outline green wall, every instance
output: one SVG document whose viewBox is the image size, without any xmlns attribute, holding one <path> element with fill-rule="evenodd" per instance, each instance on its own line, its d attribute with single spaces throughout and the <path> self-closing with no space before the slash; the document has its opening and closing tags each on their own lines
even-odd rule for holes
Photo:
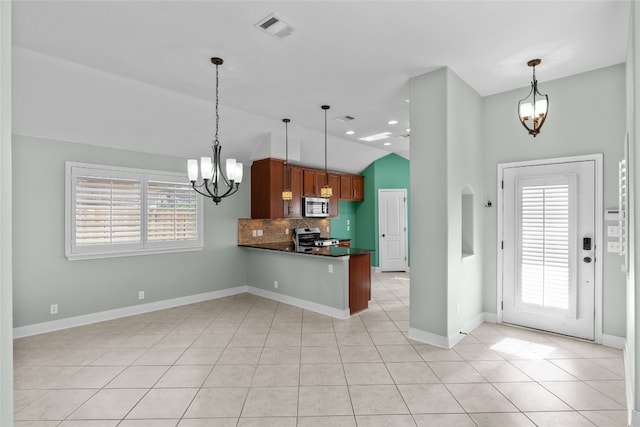
<svg viewBox="0 0 640 427">
<path fill-rule="evenodd" d="M 355 239 L 359 248 L 375 249 L 376 252 L 372 254 L 371 259 L 372 266 L 379 266 L 378 211 L 378 189 L 407 189 L 408 206 L 410 201 L 409 190 L 409 160 L 394 153 L 392 153 L 370 164 L 361 174 L 364 178 L 365 187 L 364 192 L 364 201 L 356 204 L 355 211 L 356 226 Z M 408 225 L 408 233 L 410 236 L 410 229 Z"/>
<path fill-rule="evenodd" d="M 4 1 L 0 3 L 0 426 L 13 426 L 13 347 L 12 296 L 12 210 L 11 206 L 12 182 L 11 172 L 12 168 L 11 153 L 11 21 L 11 2 Z"/>
<path fill-rule="evenodd" d="M 618 162 L 623 156 L 623 141 L 625 133 L 625 70 L 622 64 L 552 81 L 545 81 L 539 75 L 539 90 L 549 95 L 549 115 L 540 133 L 535 139 L 528 135 L 517 119 L 517 101 L 527 94 L 527 87 L 483 98 L 483 121 L 484 125 L 483 150 L 483 169 L 486 199 L 496 201 L 497 167 L 499 163 L 600 153 L 604 153 L 604 209 L 618 206 Z M 625 320 L 625 277 L 620 268 L 621 260 L 619 255 L 605 252 L 603 268 L 603 333 L 622 337 L 626 336 Z M 496 208 L 485 209 L 484 228 L 484 311 L 496 313 Z"/>
<path fill-rule="evenodd" d="M 482 257 L 479 249 L 473 257 L 463 260 L 461 244 L 462 223 L 461 218 L 461 193 L 469 185 L 477 195 L 483 193 L 481 169 L 481 116 L 482 108 L 480 96 L 447 67 L 411 79 L 411 156 L 412 160 L 411 177 L 411 247 L 412 258 L 410 298 L 410 327 L 429 334 L 442 345 L 449 345 L 457 338 L 462 327 L 482 313 Z M 480 230 L 482 212 L 478 205 L 474 212 L 474 230 Z M 481 249 L 481 233 L 476 232 L 474 238 Z"/>
<path fill-rule="evenodd" d="M 357 243 L 355 239 L 356 219 L 355 213 L 356 207 L 360 202 L 340 201 L 339 204 L 339 216 L 330 219 L 331 237 L 342 239 L 351 239 L 351 247 L 357 247 Z"/>
<path fill-rule="evenodd" d="M 640 211 L 634 207 L 640 198 L 640 174 L 634 172 L 640 164 L 640 151 L 637 146 L 640 136 L 640 120 L 638 107 L 640 100 L 640 9 L 635 2 L 631 2 L 631 10 L 626 68 L 626 129 L 629 135 L 630 149 L 630 167 L 632 172 L 630 185 L 629 200 L 630 211 L 629 218 L 629 256 L 630 262 L 626 285 L 627 306 L 626 320 L 627 332 L 626 361 L 628 365 L 626 372 L 630 373 L 631 378 L 627 378 L 628 384 L 631 384 L 630 410 L 633 410 L 634 425 L 640 425 L 638 414 L 640 410 L 640 377 L 636 370 L 640 363 L 640 342 L 636 335 L 640 327 L 640 318 L 637 314 L 640 310 L 640 292 L 636 292 L 636 265 L 640 265 L 640 253 L 636 250 L 640 241 L 640 237 L 636 232 L 640 223 Z"/>
<path fill-rule="evenodd" d="M 86 145 L 14 135 L 13 140 L 13 217 L 13 295 L 14 327 L 130 306 L 138 304 L 137 293 L 144 289 L 146 303 L 246 285 L 247 281 L 246 262 L 241 249 L 237 247 L 237 217 L 250 217 L 250 190 L 245 183 L 237 194 L 215 206 L 209 199 L 204 199 L 204 233 L 205 247 L 204 251 L 75 261 L 68 261 L 64 255 L 65 160 L 128 167 L 172 171 L 185 171 L 186 161 L 180 158 L 104 148 Z M 49 304 L 59 304 L 59 315 L 49 315 Z M 37 173 L 18 173 L 18 171 L 37 171 Z M 244 182 L 250 182 L 248 175 Z"/>
</svg>

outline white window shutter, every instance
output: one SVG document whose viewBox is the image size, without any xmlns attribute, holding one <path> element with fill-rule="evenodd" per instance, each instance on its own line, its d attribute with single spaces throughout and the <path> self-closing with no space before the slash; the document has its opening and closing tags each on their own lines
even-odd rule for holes
<svg viewBox="0 0 640 427">
<path fill-rule="evenodd" d="M 141 218 L 142 200 L 141 181 L 90 177 L 77 177 L 75 181 L 75 246 L 102 245 L 110 245 L 139 243 L 141 239 L 141 231 L 142 223 Z"/>
<path fill-rule="evenodd" d="M 573 228 L 569 221 L 572 207 L 572 187 L 569 182 L 564 184 L 522 186 L 520 192 L 520 225 L 519 229 L 520 255 L 519 302 L 526 305 L 532 305 L 564 311 L 570 311 L 571 274 L 570 263 L 572 255 Z"/>
<path fill-rule="evenodd" d="M 197 240 L 198 236 L 198 200 L 197 195 L 187 183 L 147 181 L 147 238 L 149 242 L 169 242 L 174 241 Z"/>
</svg>

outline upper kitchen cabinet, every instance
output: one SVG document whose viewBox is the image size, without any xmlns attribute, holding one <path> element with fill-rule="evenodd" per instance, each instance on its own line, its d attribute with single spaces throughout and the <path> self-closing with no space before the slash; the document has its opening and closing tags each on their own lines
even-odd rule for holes
<svg viewBox="0 0 640 427">
<path fill-rule="evenodd" d="M 324 170 L 317 169 L 303 168 L 303 195 L 306 197 L 321 197 L 321 188 L 326 185 L 328 175 L 328 184 L 332 189 L 333 195 L 329 198 L 330 202 L 329 206 L 330 216 L 334 217 L 338 215 L 338 206 L 340 197 L 340 179 L 338 174 L 329 172 L 326 175 Z"/>
<path fill-rule="evenodd" d="M 350 175 L 344 174 L 340 176 L 340 199 L 350 201 L 364 201 L 364 177 L 357 175 Z"/>
<path fill-rule="evenodd" d="M 303 173 L 303 168 L 289 165 L 290 189 L 292 192 L 292 199 L 290 200 L 284 201 L 284 218 L 302 218 L 302 195 Z M 285 164 L 285 175 L 288 167 Z"/>
<path fill-rule="evenodd" d="M 284 161 L 282 160 L 269 158 L 260 160 L 254 161 L 251 167 L 251 217 L 255 219 L 275 219 L 285 217 L 284 201 L 282 199 L 282 191 L 284 188 Z"/>
</svg>

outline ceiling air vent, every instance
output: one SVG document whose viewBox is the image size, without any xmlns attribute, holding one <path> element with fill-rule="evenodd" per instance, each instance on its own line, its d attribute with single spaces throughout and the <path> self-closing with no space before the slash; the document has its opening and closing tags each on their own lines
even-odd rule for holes
<svg viewBox="0 0 640 427">
<path fill-rule="evenodd" d="M 345 115 L 346 116 L 342 116 L 334 117 L 333 120 L 340 122 L 348 122 L 355 119 L 353 116 Z"/>
<path fill-rule="evenodd" d="M 271 14 L 257 23 L 256 27 L 263 30 L 269 34 L 279 39 L 282 39 L 288 36 L 293 32 L 293 28 L 288 24 L 273 14 Z"/>
</svg>

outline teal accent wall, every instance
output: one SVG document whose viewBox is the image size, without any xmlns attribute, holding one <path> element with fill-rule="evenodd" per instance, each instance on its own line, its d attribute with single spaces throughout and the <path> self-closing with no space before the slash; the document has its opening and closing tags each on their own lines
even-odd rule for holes
<svg viewBox="0 0 640 427">
<path fill-rule="evenodd" d="M 22 326 L 135 305 L 142 302 L 137 299 L 138 291 L 145 291 L 146 303 L 247 285 L 246 260 L 241 248 L 237 248 L 237 218 L 250 216 L 250 187 L 242 184 L 239 192 L 216 206 L 210 199 L 204 199 L 204 237 L 205 247 L 204 251 L 73 261 L 68 261 L 64 255 L 65 233 L 64 227 L 65 179 L 65 161 L 73 161 L 167 171 L 186 171 L 186 160 L 181 158 L 105 148 L 80 144 L 14 135 L 13 140 L 13 235 L 13 301 L 14 327 Z M 54 303 L 59 305 L 59 315 L 49 315 L 49 305 Z M 37 171 L 37 173 L 22 173 L 22 171 Z M 251 182 L 247 175 L 244 182 Z"/>
<path fill-rule="evenodd" d="M 350 239 L 352 247 L 357 247 L 357 243 L 355 239 L 356 221 L 355 211 L 359 202 L 341 201 L 339 203 L 339 216 L 330 219 L 331 237 L 342 239 Z"/>
<path fill-rule="evenodd" d="M 364 201 L 356 203 L 355 210 L 356 229 L 355 234 L 355 240 L 359 248 L 375 249 L 376 252 L 372 254 L 371 259 L 372 266 L 379 266 L 378 211 L 378 189 L 406 189 L 408 202 L 407 209 L 410 210 L 409 177 L 409 160 L 394 153 L 392 153 L 370 164 L 361 174 L 364 178 Z M 409 227 L 410 217 L 408 224 L 408 234 L 411 234 Z"/>
</svg>

